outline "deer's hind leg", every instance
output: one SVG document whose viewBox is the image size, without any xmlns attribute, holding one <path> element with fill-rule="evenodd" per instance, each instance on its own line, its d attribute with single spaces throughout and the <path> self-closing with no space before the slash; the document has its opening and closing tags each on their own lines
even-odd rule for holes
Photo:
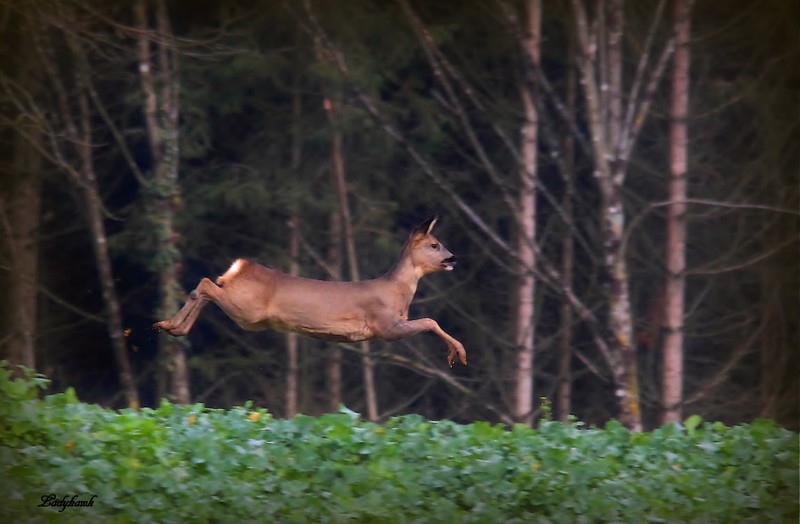
<svg viewBox="0 0 800 524">
<path fill-rule="evenodd" d="M 176 336 L 186 336 L 192 328 L 204 307 L 210 302 L 217 302 L 220 297 L 221 289 L 208 278 L 203 278 L 195 289 L 189 295 L 188 299 L 184 305 L 173 318 L 155 323 L 152 327 L 165 331 L 171 335 Z"/>
</svg>

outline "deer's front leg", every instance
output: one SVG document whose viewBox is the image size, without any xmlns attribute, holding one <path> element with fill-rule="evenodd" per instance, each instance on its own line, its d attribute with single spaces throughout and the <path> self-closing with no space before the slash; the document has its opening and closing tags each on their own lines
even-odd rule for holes
<svg viewBox="0 0 800 524">
<path fill-rule="evenodd" d="M 385 340 L 392 341 L 408 337 L 424 331 L 430 331 L 435 333 L 447 343 L 448 347 L 448 366 L 452 367 L 457 356 L 462 364 L 466 366 L 467 362 L 466 352 L 461 342 L 451 336 L 443 330 L 435 320 L 427 318 L 412 320 L 400 320 L 387 326 L 379 332 L 379 336 Z"/>
</svg>

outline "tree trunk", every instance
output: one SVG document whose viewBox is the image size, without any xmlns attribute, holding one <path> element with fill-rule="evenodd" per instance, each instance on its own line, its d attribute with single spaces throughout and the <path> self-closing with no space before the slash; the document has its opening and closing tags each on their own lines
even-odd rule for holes
<svg viewBox="0 0 800 524">
<path fill-rule="evenodd" d="M 556 413 L 556 419 L 564 423 L 568 422 L 572 409 L 571 395 L 572 389 L 572 376 L 571 371 L 573 335 L 573 324 L 572 307 L 568 300 L 564 300 L 561 306 L 559 352 L 559 366 L 555 405 Z M 573 240 L 571 232 L 567 229 L 562 239 L 562 264 L 561 271 L 563 284 L 565 289 L 572 289 L 574 254 Z M 570 190 L 564 200 L 563 209 L 569 218 L 572 214 L 572 194 Z"/>
<path fill-rule="evenodd" d="M 560 322 L 559 363 L 558 381 L 556 389 L 555 410 L 556 419 L 564 423 L 568 422 L 572 409 L 571 401 L 572 383 L 571 369 L 573 334 L 573 309 L 568 300 L 564 299 L 561 308 Z M 563 287 L 567 290 L 572 290 L 574 259 L 574 253 L 573 232 L 570 226 L 573 220 L 574 178 L 575 164 L 574 138 L 569 134 L 564 141 L 564 180 L 565 188 L 562 203 L 562 207 L 565 217 L 565 226 L 562 239 L 562 255 L 561 274 Z M 575 118 L 576 81 L 574 68 L 570 68 L 567 74 L 566 108 L 570 117 Z M 574 63 L 576 53 L 575 38 L 571 35 L 567 52 L 567 63 Z"/>
<path fill-rule="evenodd" d="M 146 0 L 138 0 L 133 9 L 138 27 L 138 54 L 140 81 L 144 99 L 143 107 L 149 142 L 153 168 L 150 182 L 148 186 L 150 211 L 156 238 L 156 255 L 155 264 L 158 275 L 160 302 L 158 310 L 161 317 L 167 317 L 180 307 L 183 294 L 179 281 L 181 257 L 178 247 L 178 234 L 174 225 L 174 216 L 180 205 L 180 189 L 178 183 L 179 142 L 178 129 L 178 87 L 176 51 L 172 46 L 172 32 L 164 0 L 156 1 L 155 17 L 157 30 L 157 39 L 149 26 Z M 172 337 L 159 337 L 160 358 L 171 377 L 170 394 L 172 400 L 181 403 L 190 403 L 190 392 L 185 340 Z M 157 62 L 152 61 L 151 52 L 154 45 Z"/>
<path fill-rule="evenodd" d="M 83 189 L 86 211 L 93 240 L 92 244 L 98 269 L 103 297 L 107 314 L 107 325 L 116 362 L 119 368 L 120 378 L 128 406 L 132 408 L 139 408 L 138 393 L 128 357 L 119 299 L 115 288 L 112 267 L 108 247 L 107 237 L 103 220 L 103 204 L 98 189 L 92 154 L 92 136 L 88 101 L 85 90 L 86 82 L 79 82 L 81 90 L 79 94 L 80 120 L 80 138 L 75 142 L 81 162 L 81 176 L 80 185 Z"/>
<path fill-rule="evenodd" d="M 331 151 L 332 177 L 331 181 L 337 196 L 338 209 L 331 212 L 329 221 L 330 229 L 330 248 L 328 253 L 331 276 L 334 280 L 341 280 L 343 276 L 343 267 L 342 246 L 346 245 L 349 262 L 351 280 L 358 280 L 358 266 L 355 256 L 355 248 L 346 187 L 344 167 L 341 149 L 341 135 L 338 128 L 336 110 L 330 97 L 324 93 L 323 106 L 330 125 L 332 136 Z M 342 348 L 335 344 L 328 354 L 326 370 L 326 384 L 328 391 L 329 407 L 330 411 L 337 411 L 342 401 Z M 365 401 L 369 420 L 377 420 L 377 402 L 374 389 L 373 368 L 371 361 L 368 342 L 362 342 L 360 346 L 363 354 L 362 365 L 365 394 Z M 322 44 L 321 40 L 315 37 L 314 44 L 316 59 L 323 64 L 331 62 L 333 58 L 329 51 Z"/>
<path fill-rule="evenodd" d="M 341 372 L 342 360 L 342 349 L 337 345 L 333 345 L 327 355 L 326 376 L 326 381 L 328 404 L 328 409 L 333 412 L 337 411 L 342 403 L 342 376 Z M 328 263 L 333 273 L 331 277 L 335 280 L 342 280 L 342 259 L 341 255 L 342 237 L 341 216 L 337 210 L 330 213 L 330 248 L 328 254 Z M 336 185 L 334 173 L 332 176 L 334 185 Z"/>
<path fill-rule="evenodd" d="M 519 230 L 517 242 L 519 257 L 520 272 L 516 313 L 516 325 L 515 342 L 517 350 L 515 389 L 515 416 L 519 422 L 528 425 L 533 423 L 534 400 L 535 310 L 535 283 L 534 272 L 535 260 L 534 247 L 536 240 L 536 197 L 538 126 L 538 115 L 533 99 L 535 86 L 531 80 L 521 88 L 525 117 L 521 131 L 521 146 L 522 154 L 521 179 L 518 204 L 518 224 Z M 538 67 L 540 39 L 541 0 L 528 0 L 526 18 L 526 49 L 534 67 Z"/>
<path fill-rule="evenodd" d="M 341 134 L 338 129 L 336 121 L 337 108 L 335 108 L 331 99 L 326 97 L 324 101 L 324 106 L 330 122 L 332 131 L 332 143 L 331 147 L 332 161 L 340 212 L 345 244 L 345 250 L 347 257 L 351 281 L 360 281 L 358 260 L 355 247 L 355 241 L 349 207 L 349 203 L 343 159 L 341 148 Z M 374 378 L 374 365 L 371 358 L 369 342 L 364 341 L 359 344 L 362 352 L 362 366 L 365 400 L 368 420 L 378 421 L 378 409 L 376 388 Z"/>
<path fill-rule="evenodd" d="M 675 0 L 675 11 L 676 50 L 673 58 L 672 95 L 670 111 L 670 172 L 669 195 L 671 204 L 667 209 L 667 237 L 666 242 L 667 276 L 665 286 L 665 333 L 663 347 L 661 398 L 662 410 L 661 423 L 680 422 L 682 414 L 681 404 L 683 393 L 683 329 L 686 249 L 686 225 L 685 221 L 687 189 L 687 161 L 688 157 L 687 126 L 689 86 L 689 45 L 690 17 L 686 0 Z"/>
<path fill-rule="evenodd" d="M 299 367 L 298 363 L 299 355 L 298 336 L 295 332 L 286 333 L 287 366 L 285 418 L 294 418 L 298 411 L 298 379 Z M 299 67 L 295 67 L 293 74 L 294 92 L 292 98 L 292 117 L 291 170 L 299 177 L 302 160 L 302 141 L 300 121 L 302 116 L 302 97 L 300 87 L 300 72 Z M 290 258 L 289 273 L 295 276 L 299 276 L 299 219 L 296 213 L 288 221 L 290 237 L 289 242 L 289 254 Z"/>
<path fill-rule="evenodd" d="M 297 415 L 298 397 L 298 335 L 295 333 L 287 333 L 286 338 L 287 358 L 286 395 L 285 418 L 293 418 Z M 289 254 L 291 260 L 290 263 L 289 273 L 295 276 L 299 275 L 299 266 L 298 262 L 299 252 L 299 241 L 298 220 L 296 216 L 289 220 L 290 237 Z"/>
<path fill-rule="evenodd" d="M 615 394 L 618 406 L 620 422 L 626 427 L 634 431 L 642 431 L 641 412 L 639 394 L 638 369 L 635 348 L 632 343 L 632 319 L 630 305 L 627 264 L 621 248 L 624 231 L 624 215 L 622 211 L 621 192 L 615 192 L 604 204 L 604 234 L 606 243 L 617 247 L 606 251 L 607 269 L 609 281 L 609 317 L 611 336 L 609 347 L 611 355 L 610 366 L 615 385 Z"/>
<path fill-rule="evenodd" d="M 1 310 L 5 314 L 0 325 L 5 334 L 0 336 L 0 353 L 12 366 L 23 365 L 34 370 L 36 363 L 36 336 L 37 322 L 39 229 L 41 200 L 42 157 L 38 150 L 43 146 L 43 131 L 29 119 L 16 118 L 19 129 L 12 129 L 13 147 L 10 176 L 0 186 L 0 191 L 7 189 L 7 201 L 0 193 L 0 240 L 0 249 L 4 249 L 8 256 L 8 278 L 5 282 L 8 302 L 8 307 Z M 19 56 L 14 76 L 17 84 L 34 99 L 40 94 L 41 88 L 36 75 L 40 69 L 35 60 L 34 45 L 38 37 L 36 25 L 21 17 L 15 18 L 21 29 L 13 37 L 6 32 L 11 49 L 17 48 Z"/>
<path fill-rule="evenodd" d="M 11 305 L 8 322 L 8 340 L 0 342 L 6 344 L 5 357 L 12 366 L 22 365 L 35 369 L 36 329 L 38 289 L 38 231 L 40 215 L 40 187 L 42 162 L 36 146 L 30 143 L 31 139 L 41 142 L 41 132 L 31 129 L 26 138 L 17 133 L 14 144 L 14 155 L 10 197 L 8 201 L 8 214 L 2 209 L 11 268 L 11 277 L 8 281 L 8 294 Z"/>
<path fill-rule="evenodd" d="M 606 119 L 607 130 L 604 155 L 595 161 L 606 163 L 610 157 L 608 173 L 612 176 L 602 185 L 605 189 L 603 197 L 604 225 L 607 270 L 609 275 L 610 303 L 610 325 L 613 341 L 611 345 L 613 357 L 612 373 L 615 378 L 617 399 L 620 411 L 620 421 L 631 430 L 642 431 L 638 370 L 635 347 L 633 343 L 633 322 L 631 310 L 629 287 L 629 277 L 623 244 L 626 220 L 622 198 L 624 169 L 617 157 L 621 140 L 623 119 L 621 99 L 622 95 L 622 47 L 623 23 L 623 0 L 611 0 L 607 35 L 608 57 L 608 115 Z M 612 150 L 616 153 L 608 155 Z"/>
</svg>

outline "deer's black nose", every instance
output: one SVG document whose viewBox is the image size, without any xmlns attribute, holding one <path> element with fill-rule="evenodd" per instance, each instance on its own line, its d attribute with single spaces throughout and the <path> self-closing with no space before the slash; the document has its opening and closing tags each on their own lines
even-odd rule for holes
<svg viewBox="0 0 800 524">
<path fill-rule="evenodd" d="M 448 271 L 452 271 L 454 269 L 457 259 L 455 256 L 450 256 L 442 261 L 441 263 L 441 267 Z"/>
</svg>

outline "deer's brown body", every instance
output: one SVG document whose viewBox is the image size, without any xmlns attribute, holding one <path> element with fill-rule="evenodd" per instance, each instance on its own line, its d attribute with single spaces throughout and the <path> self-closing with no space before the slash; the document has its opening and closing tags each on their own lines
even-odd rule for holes
<svg viewBox="0 0 800 524">
<path fill-rule="evenodd" d="M 342 342 L 352 342 L 371 339 L 396 340 L 425 331 L 433 331 L 448 344 L 448 363 L 451 367 L 456 357 L 466 366 L 466 353 L 462 344 L 443 330 L 434 319 L 427 318 L 408 320 L 408 311 L 421 277 L 429 273 L 453 269 L 457 259 L 430 233 L 436 221 L 435 216 L 413 230 L 396 263 L 390 271 L 377 279 L 354 282 L 326 281 L 297 277 L 242 259 L 236 260 L 227 272 L 218 278 L 216 284 L 207 278 L 202 279 L 181 310 L 171 319 L 158 322 L 153 326 L 176 336 L 186 335 L 191 329 L 204 306 L 211 302 L 215 303 L 243 329 L 253 331 L 272 329 L 295 332 L 321 339 Z"/>
</svg>

